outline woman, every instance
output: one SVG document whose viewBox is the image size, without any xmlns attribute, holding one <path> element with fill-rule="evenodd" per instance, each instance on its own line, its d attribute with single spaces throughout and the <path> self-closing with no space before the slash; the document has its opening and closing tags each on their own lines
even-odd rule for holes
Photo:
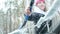
<svg viewBox="0 0 60 34">
<path fill-rule="evenodd" d="M 39 18 L 44 16 L 46 12 L 44 11 L 45 9 L 45 1 L 43 0 L 37 0 L 36 3 L 34 2 L 34 0 L 33 0 L 30 5 L 31 6 L 26 9 L 25 19 L 23 24 L 21 28 L 24 26 L 25 26 L 25 25 L 27 21 L 27 20 L 34 21 L 35 26 L 36 25 L 38 20 L 39 20 Z M 36 4 L 34 5 L 33 6 L 34 3 Z M 32 11 L 32 9 L 33 9 L 33 10 Z"/>
</svg>

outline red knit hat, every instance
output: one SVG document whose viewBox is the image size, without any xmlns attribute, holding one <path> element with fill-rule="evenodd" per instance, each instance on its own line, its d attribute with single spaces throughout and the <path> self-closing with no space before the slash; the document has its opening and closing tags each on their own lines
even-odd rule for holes
<svg viewBox="0 0 60 34">
<path fill-rule="evenodd" d="M 36 3 L 36 5 L 41 2 L 45 2 L 45 0 L 37 0 Z"/>
</svg>

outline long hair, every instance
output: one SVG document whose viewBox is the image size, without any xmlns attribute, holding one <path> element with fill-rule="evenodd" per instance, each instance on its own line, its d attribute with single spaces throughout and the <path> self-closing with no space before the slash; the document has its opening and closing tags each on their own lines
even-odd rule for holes
<svg viewBox="0 0 60 34">
<path fill-rule="evenodd" d="M 34 0 L 31 0 L 30 7 L 30 11 L 32 11 L 33 3 L 34 5 Z"/>
</svg>

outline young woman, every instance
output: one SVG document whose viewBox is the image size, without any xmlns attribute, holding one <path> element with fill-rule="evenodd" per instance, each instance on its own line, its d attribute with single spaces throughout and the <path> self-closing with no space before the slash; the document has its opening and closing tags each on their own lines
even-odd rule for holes
<svg viewBox="0 0 60 34">
<path fill-rule="evenodd" d="M 23 24 L 21 28 L 24 26 L 25 26 L 25 25 L 27 21 L 27 20 L 34 21 L 35 26 L 36 25 L 38 20 L 39 20 L 40 17 L 44 17 L 44 16 L 46 12 L 44 11 L 45 9 L 45 0 L 36 0 L 36 2 L 34 2 L 34 0 L 33 1 L 32 0 L 30 5 L 26 10 L 25 19 Z M 36 3 L 35 4 L 35 5 L 32 4 Z M 37 34 L 37 33 L 36 32 L 36 34 Z"/>
</svg>

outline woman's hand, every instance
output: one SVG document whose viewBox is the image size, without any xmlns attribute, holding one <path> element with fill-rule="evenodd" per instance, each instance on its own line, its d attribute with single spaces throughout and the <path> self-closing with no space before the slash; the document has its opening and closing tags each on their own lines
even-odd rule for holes
<svg viewBox="0 0 60 34">
<path fill-rule="evenodd" d="M 25 12 L 26 12 L 27 16 L 28 15 L 31 13 L 29 8 L 27 8 Z"/>
</svg>

